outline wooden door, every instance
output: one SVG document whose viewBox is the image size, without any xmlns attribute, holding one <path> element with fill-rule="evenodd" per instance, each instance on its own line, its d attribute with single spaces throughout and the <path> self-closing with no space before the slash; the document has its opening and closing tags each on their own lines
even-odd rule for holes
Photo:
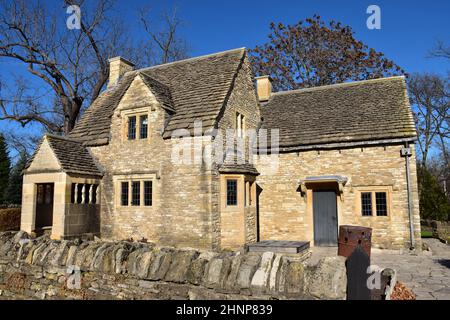
<svg viewBox="0 0 450 320">
<path fill-rule="evenodd" d="M 54 188 L 54 183 L 47 183 L 43 184 L 37 184 L 36 214 L 36 220 L 35 229 L 41 229 L 45 227 L 51 227 L 53 223 L 53 210 Z"/>
<path fill-rule="evenodd" d="M 336 194 L 334 190 L 313 190 L 313 196 L 314 242 L 316 246 L 336 246 L 337 244 L 338 233 L 337 210 Z"/>
</svg>

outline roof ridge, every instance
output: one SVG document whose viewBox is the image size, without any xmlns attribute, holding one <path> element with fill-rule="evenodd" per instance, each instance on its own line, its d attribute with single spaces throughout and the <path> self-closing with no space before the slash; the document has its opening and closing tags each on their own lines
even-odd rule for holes
<svg viewBox="0 0 450 320">
<path fill-rule="evenodd" d="M 125 72 L 125 74 L 124 75 L 120 77 L 118 82 L 114 84 L 109 87 L 106 87 L 105 90 L 100 93 L 97 97 L 91 104 L 95 101 L 100 97 L 105 94 L 110 93 L 114 93 L 117 88 L 121 85 L 121 83 L 125 77 L 126 75 L 127 77 L 135 73 L 134 77 L 135 77 L 139 74 L 138 70 L 132 70 Z"/>
<path fill-rule="evenodd" d="M 223 51 L 204 55 L 185 59 L 171 62 L 157 65 L 134 70 L 133 71 L 144 72 L 148 70 L 160 67 L 167 66 L 180 63 L 192 61 L 199 60 L 215 56 L 219 56 L 230 53 L 235 52 L 242 51 L 246 50 L 246 47 L 240 47 L 242 48 L 237 48 Z"/>
<path fill-rule="evenodd" d="M 406 77 L 403 75 L 399 76 L 383 77 L 379 78 L 362 80 L 349 82 L 339 83 L 327 85 L 312 87 L 298 89 L 282 91 L 277 92 L 273 92 L 272 95 L 280 95 L 297 93 L 308 92 L 313 91 L 324 90 L 336 87 L 348 87 L 361 85 L 367 83 L 387 81 L 398 79 L 403 79 Z"/>
<path fill-rule="evenodd" d="M 136 76 L 142 77 L 141 78 L 144 83 L 152 93 L 163 108 L 172 112 L 176 112 L 175 107 L 174 109 L 172 98 L 171 91 L 169 86 L 148 75 L 143 72 L 138 72 Z M 154 85 L 163 87 L 163 91 L 164 90 L 168 91 L 162 93 L 168 100 L 167 103 L 161 98 L 161 93 L 157 90 L 155 90 Z M 153 82 L 155 83 L 150 83 Z"/>
<path fill-rule="evenodd" d="M 170 87 L 166 84 L 145 73 L 140 71 L 141 70 L 136 70 L 138 71 L 136 75 L 137 76 L 143 76 L 144 78 L 148 78 L 157 83 L 165 87 L 169 90 L 170 90 Z"/>
<path fill-rule="evenodd" d="M 71 142 L 79 143 L 81 144 L 80 142 L 72 138 L 64 136 L 60 136 L 55 134 L 48 133 L 44 133 L 46 134 L 44 136 L 57 139 L 63 140 Z"/>
</svg>

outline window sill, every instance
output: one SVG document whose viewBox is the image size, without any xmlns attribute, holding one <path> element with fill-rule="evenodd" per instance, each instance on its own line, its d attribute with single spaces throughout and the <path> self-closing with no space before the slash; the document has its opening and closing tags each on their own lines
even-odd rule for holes
<svg viewBox="0 0 450 320">
<path fill-rule="evenodd" d="M 369 215 L 371 216 L 360 216 L 363 218 L 389 218 L 389 215 L 385 216 Z"/>
<path fill-rule="evenodd" d="M 150 140 L 148 138 L 136 139 L 128 139 L 128 138 L 124 140 L 127 142 L 137 142 L 141 141 L 141 142 L 145 141 L 145 142 Z"/>
<path fill-rule="evenodd" d="M 124 210 L 129 209 L 127 210 L 140 209 L 152 209 L 155 207 L 153 206 L 119 206 L 115 207 L 118 209 L 122 209 Z"/>
</svg>

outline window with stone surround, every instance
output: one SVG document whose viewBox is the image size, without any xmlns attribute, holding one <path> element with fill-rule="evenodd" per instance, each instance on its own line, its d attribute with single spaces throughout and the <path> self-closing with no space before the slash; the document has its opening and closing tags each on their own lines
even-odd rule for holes
<svg viewBox="0 0 450 320">
<path fill-rule="evenodd" d="M 121 182 L 121 205 L 124 206 L 128 206 L 129 202 L 129 183 L 127 182 Z"/>
<path fill-rule="evenodd" d="M 236 206 L 237 204 L 237 180 L 235 179 L 228 179 L 227 182 L 227 206 Z"/>
<path fill-rule="evenodd" d="M 128 117 L 128 140 L 135 140 L 136 138 L 136 116 L 132 116 Z"/>
<path fill-rule="evenodd" d="M 144 206 L 152 206 L 152 181 L 144 181 Z"/>
<path fill-rule="evenodd" d="M 133 181 L 132 184 L 132 198 L 131 205 L 134 206 L 140 206 L 140 192 L 141 194 L 140 187 L 140 181 Z"/>
<path fill-rule="evenodd" d="M 375 193 L 376 205 L 376 212 L 377 216 L 387 216 L 387 197 L 386 192 L 377 192 Z"/>
<path fill-rule="evenodd" d="M 139 117 L 140 121 L 140 128 L 139 132 L 140 132 L 139 138 L 142 139 L 147 139 L 148 135 L 148 115 L 142 115 Z"/>
<path fill-rule="evenodd" d="M 372 196 L 370 192 L 364 192 L 362 193 L 361 194 L 361 203 L 362 215 L 365 216 L 371 216 L 372 214 Z"/>
<path fill-rule="evenodd" d="M 360 196 L 360 211 L 363 216 L 378 216 L 380 217 L 388 215 L 390 203 L 390 195 L 389 190 L 381 188 L 375 188 L 375 190 L 367 190 L 361 191 Z"/>
<path fill-rule="evenodd" d="M 119 206 L 124 206 L 143 207 L 141 206 L 149 207 L 153 207 L 153 180 L 150 178 L 131 178 L 124 181 L 118 181 L 118 190 L 120 194 L 118 200 Z"/>
<path fill-rule="evenodd" d="M 238 138 L 243 138 L 245 135 L 245 116 L 238 112 L 236 112 L 236 118 L 235 122 L 236 134 Z"/>
<path fill-rule="evenodd" d="M 149 127 L 150 115 L 148 107 L 129 110 L 124 110 L 121 115 L 124 119 L 123 128 L 123 139 L 125 140 L 132 141 L 145 140 L 149 138 Z"/>
</svg>

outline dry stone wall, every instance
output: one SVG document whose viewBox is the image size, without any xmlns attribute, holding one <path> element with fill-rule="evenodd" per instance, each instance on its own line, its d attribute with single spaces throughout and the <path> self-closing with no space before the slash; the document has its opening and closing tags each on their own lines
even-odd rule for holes
<svg viewBox="0 0 450 320">
<path fill-rule="evenodd" d="M 344 299 L 346 295 L 346 280 L 345 259 L 341 257 L 330 257 L 322 259 L 315 267 L 308 266 L 306 256 L 292 255 L 280 255 L 269 252 L 262 253 L 216 252 L 158 247 L 149 243 L 90 241 L 71 240 L 55 241 L 45 237 L 32 239 L 24 232 L 0 232 L 0 299 L 193 299 Z"/>
</svg>

